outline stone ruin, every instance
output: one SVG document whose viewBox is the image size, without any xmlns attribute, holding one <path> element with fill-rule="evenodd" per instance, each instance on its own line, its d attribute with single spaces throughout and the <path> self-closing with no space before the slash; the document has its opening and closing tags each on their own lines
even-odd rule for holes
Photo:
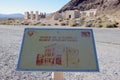
<svg viewBox="0 0 120 80">
<path fill-rule="evenodd" d="M 96 16 L 96 14 L 97 10 L 95 9 L 92 9 L 84 11 L 74 10 L 68 10 L 64 12 L 58 13 L 57 11 L 53 17 L 54 20 L 60 20 L 58 19 L 68 20 L 75 19 L 79 18 L 83 16 L 88 17 L 92 17 Z"/>
<path fill-rule="evenodd" d="M 37 10 L 35 14 L 32 10 L 31 12 L 25 12 L 25 14 L 24 19 L 27 20 L 37 20 L 37 21 L 46 17 L 46 13 L 44 13 L 40 12 L 40 14 Z"/>
</svg>

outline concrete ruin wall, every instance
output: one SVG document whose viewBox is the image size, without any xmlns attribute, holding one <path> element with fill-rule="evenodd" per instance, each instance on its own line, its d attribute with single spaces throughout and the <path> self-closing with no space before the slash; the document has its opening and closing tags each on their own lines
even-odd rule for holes
<svg viewBox="0 0 120 80">
<path fill-rule="evenodd" d="M 96 16 L 96 14 L 97 10 L 95 9 L 89 9 L 91 10 L 84 11 L 74 10 L 70 10 L 60 13 L 56 13 L 54 16 L 54 20 L 58 20 L 60 18 L 64 20 L 67 20 L 79 18 L 83 16 L 88 17 L 92 17 Z"/>
<path fill-rule="evenodd" d="M 79 11 L 75 10 L 71 10 L 67 11 L 61 14 L 64 16 L 64 19 L 72 19 L 79 18 L 80 14 Z"/>
<path fill-rule="evenodd" d="M 82 16 L 91 17 L 96 16 L 97 10 L 98 9 L 89 9 L 91 10 L 84 11 L 80 11 L 80 15 Z"/>
<path fill-rule="evenodd" d="M 46 13 L 44 13 L 40 12 L 40 14 L 37 10 L 35 13 L 32 11 L 30 12 L 25 12 L 24 17 L 25 20 L 39 20 L 46 17 Z"/>
<path fill-rule="evenodd" d="M 70 10 L 60 13 L 56 12 L 52 18 L 50 19 L 56 20 L 60 20 L 61 19 L 66 20 L 70 20 L 79 18 L 83 16 L 88 17 L 92 17 L 96 16 L 97 10 L 98 9 L 92 9 L 84 11 L 74 10 Z M 46 18 L 46 13 L 44 13 L 40 12 L 40 14 L 37 10 L 35 13 L 32 11 L 30 12 L 25 12 L 25 14 L 24 19 L 27 20 L 36 20 L 37 21 L 41 19 Z"/>
</svg>

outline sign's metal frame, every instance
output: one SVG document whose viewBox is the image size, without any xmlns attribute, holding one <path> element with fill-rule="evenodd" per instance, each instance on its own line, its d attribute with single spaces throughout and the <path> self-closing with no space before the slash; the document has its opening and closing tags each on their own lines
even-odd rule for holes
<svg viewBox="0 0 120 80">
<path fill-rule="evenodd" d="M 20 52 L 17 66 L 16 70 L 19 71 L 43 71 L 52 72 L 50 71 L 55 72 L 99 72 L 99 66 L 98 61 L 96 48 L 95 43 L 93 31 L 92 29 L 78 28 L 25 28 L 24 31 L 22 42 Z M 41 69 L 43 70 L 39 69 L 33 69 L 29 70 L 25 69 L 21 69 L 19 68 L 21 56 L 22 51 L 24 42 L 25 34 L 26 30 L 90 30 L 92 34 L 92 41 L 94 49 L 94 53 L 96 62 L 96 68 L 97 66 L 96 70 L 47 70 Z"/>
</svg>

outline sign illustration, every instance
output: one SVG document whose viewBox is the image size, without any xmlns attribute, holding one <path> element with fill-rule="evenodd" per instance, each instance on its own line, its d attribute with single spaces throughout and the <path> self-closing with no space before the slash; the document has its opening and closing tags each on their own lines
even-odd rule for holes
<svg viewBox="0 0 120 80">
<path fill-rule="evenodd" d="M 51 28 L 39 28 L 41 29 L 35 28 L 26 28 L 24 32 L 24 36 L 21 48 L 19 59 L 17 67 L 17 70 L 28 71 L 99 71 L 98 64 L 98 63 L 95 46 L 94 38 L 92 29 L 74 29 L 76 28 L 70 29 L 62 28 L 57 29 Z"/>
</svg>

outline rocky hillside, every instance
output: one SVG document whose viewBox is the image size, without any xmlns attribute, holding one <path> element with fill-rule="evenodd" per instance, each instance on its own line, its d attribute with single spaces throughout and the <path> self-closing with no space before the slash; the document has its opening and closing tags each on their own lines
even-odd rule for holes
<svg viewBox="0 0 120 80">
<path fill-rule="evenodd" d="M 120 0 L 71 0 L 71 1 L 67 3 L 64 7 L 63 7 L 57 12 L 62 12 L 68 10 L 72 10 L 76 9 L 81 10 L 97 9 L 100 11 L 107 11 L 105 12 L 109 11 L 113 11 L 112 12 L 120 10 Z"/>
<path fill-rule="evenodd" d="M 97 9 L 97 13 L 96 15 L 98 16 L 89 18 L 87 17 L 80 17 L 80 21 L 81 21 L 83 22 L 79 22 L 79 26 L 83 26 L 88 27 L 92 26 L 93 27 L 100 27 L 113 28 L 117 28 L 119 27 L 120 29 L 120 0 L 72 0 L 70 1 L 64 6 L 59 10 L 58 11 L 59 13 L 63 12 L 67 10 L 78 10 L 83 11 L 93 9 Z"/>
</svg>

